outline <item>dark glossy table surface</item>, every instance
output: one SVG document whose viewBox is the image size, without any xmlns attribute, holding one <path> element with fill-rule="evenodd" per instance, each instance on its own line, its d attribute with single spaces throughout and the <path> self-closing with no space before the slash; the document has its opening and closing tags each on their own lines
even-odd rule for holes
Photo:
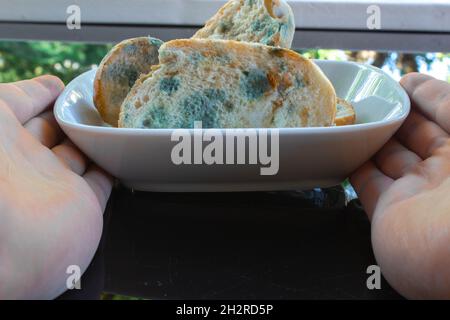
<svg viewBox="0 0 450 320">
<path fill-rule="evenodd" d="M 402 298 L 382 279 L 381 290 L 369 290 L 366 285 L 368 265 L 376 264 L 370 242 L 370 227 L 367 217 L 356 199 L 347 204 L 342 187 L 302 192 L 211 193 L 155 193 L 133 192 L 121 187 L 115 187 L 104 217 L 105 223 L 103 238 L 95 258 L 82 279 L 82 289 L 69 291 L 61 299 L 121 299 L 129 297 L 159 299 L 397 299 Z"/>
</svg>

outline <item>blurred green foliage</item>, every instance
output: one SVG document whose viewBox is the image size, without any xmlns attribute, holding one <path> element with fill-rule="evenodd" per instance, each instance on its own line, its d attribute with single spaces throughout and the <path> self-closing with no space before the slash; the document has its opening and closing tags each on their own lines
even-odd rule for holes
<svg viewBox="0 0 450 320">
<path fill-rule="evenodd" d="M 315 50 L 299 50 L 305 57 L 313 59 L 324 59 L 362 62 L 363 63 L 368 63 L 380 68 L 386 67 L 392 74 L 399 76 L 412 72 L 427 72 L 440 79 L 450 82 L 450 53 L 404 53 L 394 52 L 358 51 L 328 50 L 320 49 Z"/>
<path fill-rule="evenodd" d="M 98 65 L 107 52 L 112 48 L 112 44 L 95 44 L 41 41 L 0 41 L 0 82 L 10 82 L 25 79 L 44 74 L 52 74 L 61 78 L 66 84 L 76 76 Z M 450 82 L 450 75 L 448 71 L 450 64 L 450 53 L 407 54 L 392 52 L 387 53 L 370 51 L 352 51 L 317 49 L 310 50 L 299 50 L 305 57 L 317 59 L 348 60 L 369 63 L 381 67 L 387 67 L 394 74 L 399 76 L 412 71 L 419 71 L 435 69 L 439 69 L 441 78 Z"/>
<path fill-rule="evenodd" d="M 103 57 L 110 49 L 113 45 L 99 44 L 69 43 L 59 42 L 38 41 L 24 42 L 0 41 L 0 82 L 8 82 L 31 78 L 37 76 L 44 74 L 52 74 L 57 76 L 67 83 L 76 76 L 90 69 L 95 65 L 98 65 Z"/>
<path fill-rule="evenodd" d="M 111 293 L 107 293 L 105 292 L 100 295 L 100 300 L 147 300 L 142 298 L 129 296 L 117 294 Z"/>
</svg>

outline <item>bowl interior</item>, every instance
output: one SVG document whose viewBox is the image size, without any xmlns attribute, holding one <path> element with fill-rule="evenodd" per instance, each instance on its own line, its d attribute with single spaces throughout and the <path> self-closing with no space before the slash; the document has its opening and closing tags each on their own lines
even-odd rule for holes
<svg viewBox="0 0 450 320">
<path fill-rule="evenodd" d="M 379 69 L 372 66 L 348 62 L 316 60 L 315 62 L 322 70 L 332 83 L 336 91 L 337 96 L 346 100 L 354 105 L 356 113 L 356 123 L 361 125 L 377 122 L 405 118 L 409 111 L 409 100 L 403 88 L 391 77 Z M 91 70 L 74 79 L 68 86 L 55 105 L 55 112 L 58 120 L 68 123 L 100 127 L 109 127 L 109 125 L 103 122 L 93 103 L 93 81 L 95 74 L 95 70 Z"/>
</svg>

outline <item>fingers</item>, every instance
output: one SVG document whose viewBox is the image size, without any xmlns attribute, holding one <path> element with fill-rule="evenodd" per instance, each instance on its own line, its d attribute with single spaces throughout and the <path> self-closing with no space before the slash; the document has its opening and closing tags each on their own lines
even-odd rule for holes
<svg viewBox="0 0 450 320">
<path fill-rule="evenodd" d="M 94 192 L 103 211 L 104 212 L 108 199 L 110 195 L 113 183 L 113 178 L 107 173 L 97 166 L 92 164 L 86 169 L 88 164 L 88 160 L 78 148 L 70 141 L 66 139 L 62 144 L 55 146 L 52 150 L 57 157 L 75 173 L 83 177 Z"/>
<path fill-rule="evenodd" d="M 85 173 L 88 162 L 87 158 L 84 155 L 72 142 L 67 139 L 60 144 L 56 146 L 52 149 L 53 153 L 65 164 L 75 173 L 81 176 Z"/>
<path fill-rule="evenodd" d="M 372 161 L 368 161 L 353 174 L 350 179 L 352 185 L 356 191 L 370 220 L 371 220 L 378 200 L 381 194 L 390 187 L 393 182 L 393 180 L 385 175 L 376 167 Z"/>
<path fill-rule="evenodd" d="M 66 139 L 62 144 L 56 146 L 52 150 L 57 157 L 75 173 L 83 177 L 93 191 L 97 198 L 103 212 L 104 212 L 108 199 L 110 195 L 113 183 L 112 177 L 104 171 L 95 165 L 90 165 L 86 172 L 86 168 L 88 164 L 88 160 L 76 146 L 70 141 Z"/>
<path fill-rule="evenodd" d="M 104 212 L 108 199 L 110 195 L 113 183 L 113 180 L 111 176 L 97 166 L 93 165 L 89 167 L 87 172 L 83 176 L 85 180 L 89 185 L 96 195 L 103 212 Z"/>
<path fill-rule="evenodd" d="M 413 106 L 417 108 L 427 117 L 438 124 L 445 131 L 450 134 L 450 84 L 427 75 L 416 73 L 410 73 L 402 78 L 400 82 L 411 98 Z"/>
<path fill-rule="evenodd" d="M 408 170 L 416 165 L 422 161 L 422 160 L 419 156 L 402 145 L 397 140 L 393 138 L 375 155 L 374 160 L 377 167 L 386 175 L 391 178 L 395 180 L 403 176 Z"/>
<path fill-rule="evenodd" d="M 438 125 L 424 117 L 423 115 L 415 111 L 412 111 L 402 126 L 396 134 L 399 142 L 405 145 L 409 149 L 423 159 L 427 159 L 434 153 L 436 149 L 443 145 L 449 137 L 447 133 Z"/>
<path fill-rule="evenodd" d="M 52 104 L 64 88 L 64 85 L 61 80 L 53 76 L 46 75 L 29 80 L 26 80 L 8 84 L 0 84 L 0 99 L 4 101 L 19 121 L 23 124 L 41 113 Z"/>
<path fill-rule="evenodd" d="M 57 123 L 51 110 L 49 110 L 42 113 L 38 116 L 33 118 L 27 122 L 24 126 L 38 141 L 46 147 L 51 148 L 61 141 L 64 135 L 62 131 Z"/>
</svg>

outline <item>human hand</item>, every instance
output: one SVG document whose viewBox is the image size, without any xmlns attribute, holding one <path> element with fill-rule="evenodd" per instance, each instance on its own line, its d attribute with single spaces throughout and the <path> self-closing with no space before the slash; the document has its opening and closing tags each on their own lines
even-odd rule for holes
<svg viewBox="0 0 450 320">
<path fill-rule="evenodd" d="M 365 164 L 352 175 L 351 181 L 372 223 L 372 242 L 375 255 L 382 272 L 389 283 L 407 298 L 443 298 L 450 299 L 450 121 L 450 85 L 426 75 L 411 73 L 402 78 L 401 83 L 411 97 L 412 111 L 398 132 L 376 155 L 373 159 Z"/>
<path fill-rule="evenodd" d="M 83 272 L 89 264 L 96 250 L 101 236 L 103 220 L 102 215 L 111 190 L 112 182 L 111 178 L 99 168 L 89 164 L 81 152 L 67 140 L 63 140 L 63 135 L 53 116 L 52 111 L 48 109 L 62 90 L 64 86 L 60 80 L 51 76 L 44 76 L 33 79 L 9 84 L 0 84 L 0 298 L 54 298 L 66 290 L 67 266 L 78 265 Z"/>
</svg>

